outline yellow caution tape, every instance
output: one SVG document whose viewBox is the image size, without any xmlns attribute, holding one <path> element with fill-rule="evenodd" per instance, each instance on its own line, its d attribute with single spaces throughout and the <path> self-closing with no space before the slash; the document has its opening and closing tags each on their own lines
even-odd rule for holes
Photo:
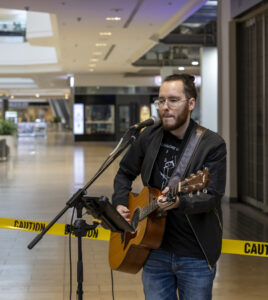
<svg viewBox="0 0 268 300">
<path fill-rule="evenodd" d="M 236 254 L 245 255 L 255 256 L 264 257 L 268 257 L 268 243 L 261 242 L 249 241 L 237 240 L 223 239 L 222 248 L 222 253 Z"/>
<path fill-rule="evenodd" d="M 0 228 L 16 230 L 20 230 L 34 232 L 39 233 L 43 231 L 44 229 L 49 223 L 47 222 L 32 221 L 26 220 L 12 219 L 4 218 L 0 218 Z M 110 231 L 103 228 L 96 228 L 88 231 L 86 236 L 84 237 L 87 238 L 101 240 L 110 240 Z M 65 232 L 65 224 L 55 223 L 49 230 L 47 233 L 48 234 L 58 235 L 63 236 L 69 236 L 69 233 Z M 74 234 L 70 235 L 74 237 Z"/>
<path fill-rule="evenodd" d="M 222 239 L 222 253 L 234 254 L 255 256 L 264 257 L 268 257 L 268 243 L 261 242 L 247 241 L 226 239 Z M 3 218 L 0 218 L 0 228 L 16 230 L 20 230 L 34 232 L 39 233 L 43 231 L 45 227 L 50 223 L 44 222 L 24 220 Z M 100 227 L 101 228 L 96 228 L 87 232 L 86 238 L 109 241 L 110 239 L 110 231 Z M 55 223 L 46 234 L 50 234 L 62 236 L 69 236 L 69 233 L 65 232 L 65 224 Z M 74 238 L 74 233 L 70 235 Z M 94 221 L 100 221 L 98 220 L 94 219 Z"/>
</svg>

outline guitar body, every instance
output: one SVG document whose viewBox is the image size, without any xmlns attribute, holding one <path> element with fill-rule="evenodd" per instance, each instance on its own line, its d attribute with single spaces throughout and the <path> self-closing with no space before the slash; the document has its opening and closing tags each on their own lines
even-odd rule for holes
<svg viewBox="0 0 268 300">
<path fill-rule="evenodd" d="M 139 209 L 146 207 L 153 199 L 158 198 L 162 193 L 157 189 L 149 187 L 144 187 L 140 194 L 137 195 L 130 193 L 129 198 L 129 206 L 131 222 L 136 224 L 136 231 L 133 233 L 128 232 L 123 234 L 111 232 L 111 235 L 109 249 L 109 261 L 111 269 L 131 273 L 137 273 L 142 267 L 151 249 L 156 249 L 160 247 L 165 229 L 165 217 L 160 217 L 157 215 L 158 211 L 157 210 L 138 222 Z"/>
</svg>

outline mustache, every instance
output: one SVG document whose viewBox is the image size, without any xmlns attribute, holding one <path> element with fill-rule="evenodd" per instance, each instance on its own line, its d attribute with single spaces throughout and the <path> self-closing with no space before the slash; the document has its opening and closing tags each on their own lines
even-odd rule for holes
<svg viewBox="0 0 268 300">
<path fill-rule="evenodd" d="M 172 114 L 166 113 L 165 112 L 160 116 L 163 117 L 174 117 Z"/>
</svg>

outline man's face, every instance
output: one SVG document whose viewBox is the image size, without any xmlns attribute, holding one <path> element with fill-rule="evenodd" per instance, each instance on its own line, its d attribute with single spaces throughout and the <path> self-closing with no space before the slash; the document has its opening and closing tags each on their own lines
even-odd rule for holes
<svg viewBox="0 0 268 300">
<path fill-rule="evenodd" d="M 190 118 L 190 113 L 194 108 L 195 100 L 192 98 L 187 101 L 181 101 L 177 103 L 175 107 L 171 109 L 168 105 L 167 102 L 163 105 L 159 107 L 159 115 L 162 122 L 163 128 L 168 131 L 172 131 L 177 129 L 184 125 L 186 121 Z M 180 81 L 174 81 L 164 82 L 160 88 L 159 93 L 159 98 L 175 98 L 183 100 L 188 99 L 184 93 L 184 87 L 183 82 L 179 80 Z"/>
</svg>

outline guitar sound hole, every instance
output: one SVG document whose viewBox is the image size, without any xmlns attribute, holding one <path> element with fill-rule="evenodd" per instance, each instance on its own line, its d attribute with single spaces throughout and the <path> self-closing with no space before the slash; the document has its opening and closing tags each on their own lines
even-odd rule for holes
<svg viewBox="0 0 268 300">
<path fill-rule="evenodd" d="M 131 222 L 132 227 L 136 230 L 137 227 L 139 222 L 140 210 L 139 208 L 136 208 L 133 214 Z"/>
</svg>

